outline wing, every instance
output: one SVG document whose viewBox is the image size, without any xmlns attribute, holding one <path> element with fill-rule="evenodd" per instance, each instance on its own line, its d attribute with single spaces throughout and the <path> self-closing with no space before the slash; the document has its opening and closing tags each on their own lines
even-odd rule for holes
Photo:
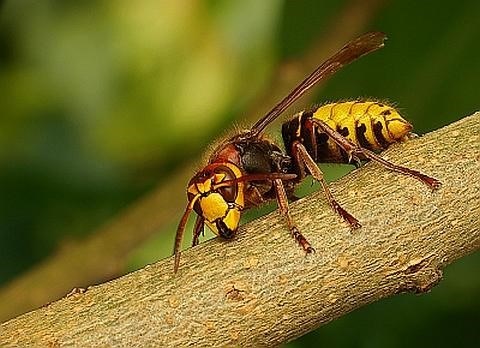
<svg viewBox="0 0 480 348">
<path fill-rule="evenodd" d="M 331 76 L 341 68 L 346 65 L 366 54 L 376 50 L 384 46 L 384 42 L 386 38 L 386 34 L 379 32 L 369 32 L 349 42 L 335 54 L 323 63 L 304 80 L 288 95 L 282 100 L 271 110 L 252 127 L 249 135 L 253 137 L 257 136 L 273 121 L 279 116 L 293 103 L 312 87 L 319 82 Z"/>
</svg>

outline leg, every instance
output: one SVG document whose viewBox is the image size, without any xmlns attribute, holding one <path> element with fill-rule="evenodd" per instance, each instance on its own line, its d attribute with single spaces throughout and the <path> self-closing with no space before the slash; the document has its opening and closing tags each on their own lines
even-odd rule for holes
<svg viewBox="0 0 480 348">
<path fill-rule="evenodd" d="M 289 211 L 288 202 L 286 192 L 282 182 L 280 179 L 276 179 L 273 181 L 277 196 L 277 200 L 280 212 L 286 218 L 288 227 L 292 235 L 296 242 L 301 245 L 304 250 L 307 254 L 315 251 L 311 245 L 306 239 L 300 232 L 293 221 Z"/>
<path fill-rule="evenodd" d="M 329 203 L 333 210 L 349 224 L 352 229 L 356 229 L 362 227 L 358 220 L 349 213 L 343 208 L 340 205 L 335 199 L 330 191 L 326 182 L 323 177 L 323 173 L 308 153 L 306 149 L 303 144 L 297 141 L 293 145 L 293 153 L 295 158 L 299 164 L 300 167 L 306 167 L 310 173 L 315 179 L 321 183 L 325 195 Z"/>
<path fill-rule="evenodd" d="M 254 206 L 259 206 L 265 202 L 264 198 L 262 196 L 257 187 L 253 186 L 253 184 L 248 186 L 248 187 L 245 191 L 245 200 L 247 204 L 247 205 Z"/>
<path fill-rule="evenodd" d="M 428 186 L 433 190 L 439 189 L 441 186 L 441 182 L 434 178 L 426 175 L 418 171 L 397 165 L 384 159 L 373 152 L 369 150 L 365 149 L 360 149 L 360 152 L 366 157 L 370 159 L 379 163 L 385 167 L 389 169 L 415 178 L 426 184 Z"/>
<path fill-rule="evenodd" d="M 441 182 L 418 171 L 397 165 L 382 158 L 370 150 L 363 148 L 355 144 L 335 131 L 321 120 L 314 119 L 313 122 L 319 127 L 321 131 L 326 133 L 337 145 L 348 153 L 351 159 L 358 161 L 358 156 L 363 156 L 379 163 L 385 167 L 393 171 L 416 178 L 434 190 L 440 188 Z"/>
<path fill-rule="evenodd" d="M 194 247 L 198 245 L 199 243 L 199 238 L 200 234 L 204 235 L 204 218 L 198 215 L 197 216 L 193 232 L 192 247 Z"/>
</svg>

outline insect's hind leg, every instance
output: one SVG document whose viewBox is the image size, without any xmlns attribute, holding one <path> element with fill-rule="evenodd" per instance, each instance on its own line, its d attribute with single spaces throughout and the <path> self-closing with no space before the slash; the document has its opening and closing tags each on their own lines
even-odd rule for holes
<svg viewBox="0 0 480 348">
<path fill-rule="evenodd" d="M 426 175 L 418 171 L 412 169 L 397 165 L 384 159 L 373 152 L 369 150 L 361 148 L 361 153 L 366 157 L 381 164 L 390 170 L 398 172 L 415 178 L 419 180 L 428 186 L 433 190 L 439 189 L 441 186 L 441 182 L 434 178 Z"/>
<path fill-rule="evenodd" d="M 334 211 L 344 220 L 349 224 L 352 229 L 356 229 L 362 227 L 359 221 L 342 207 L 340 205 L 335 199 L 328 186 L 323 176 L 323 173 L 315 162 L 309 154 L 307 150 L 303 144 L 297 141 L 292 144 L 293 154 L 302 171 L 306 167 L 314 179 L 316 179 L 322 186 L 323 190 L 328 202 Z"/>
<path fill-rule="evenodd" d="M 287 195 L 283 183 L 281 179 L 274 179 L 273 182 L 277 196 L 277 200 L 280 212 L 286 219 L 289 230 L 295 240 L 304 250 L 307 254 L 315 252 L 314 248 L 311 245 L 308 241 L 301 233 L 298 229 L 291 216 L 289 210 Z"/>
<path fill-rule="evenodd" d="M 317 127 L 319 127 L 321 131 L 325 133 L 342 149 L 350 156 L 350 160 L 358 160 L 358 156 L 362 156 L 366 158 L 377 162 L 389 169 L 396 172 L 416 178 L 434 190 L 440 188 L 441 182 L 434 178 L 412 169 L 395 164 L 379 156 L 375 153 L 369 150 L 359 146 L 349 140 L 334 130 L 321 120 L 313 119 L 313 121 Z"/>
</svg>

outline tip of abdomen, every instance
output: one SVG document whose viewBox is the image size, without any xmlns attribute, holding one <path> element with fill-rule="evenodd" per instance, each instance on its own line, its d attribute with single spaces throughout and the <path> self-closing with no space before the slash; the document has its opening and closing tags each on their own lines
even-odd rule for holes
<svg viewBox="0 0 480 348">
<path fill-rule="evenodd" d="M 413 129 L 413 126 L 407 121 L 402 118 L 396 118 L 388 121 L 388 130 L 390 134 L 394 139 L 395 140 L 399 140 L 403 139 L 410 134 Z"/>
</svg>

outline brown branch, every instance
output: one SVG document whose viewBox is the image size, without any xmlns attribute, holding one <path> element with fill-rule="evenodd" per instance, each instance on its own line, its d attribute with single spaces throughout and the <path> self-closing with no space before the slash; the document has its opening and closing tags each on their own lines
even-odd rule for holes
<svg viewBox="0 0 480 348">
<path fill-rule="evenodd" d="M 190 166 L 178 170 L 171 178 L 166 180 L 148 195 L 142 198 L 120 213 L 108 223 L 91 233 L 89 237 L 83 240 L 69 243 L 61 248 L 52 256 L 31 270 L 0 289 L 0 322 L 57 299 L 63 296 L 74 287 L 86 286 L 107 280 L 124 273 L 126 255 L 144 242 L 163 226 L 173 223 L 179 219 L 178 211 L 184 208 L 185 198 L 183 194 L 172 195 L 172 192 L 183 193 L 186 185 L 194 170 Z M 385 0 L 371 0 L 365 1 L 351 0 L 332 20 L 324 37 L 311 45 L 311 49 L 300 59 L 280 66 L 278 73 L 272 74 L 281 78 L 266 89 L 268 93 L 259 97 L 253 108 L 247 113 L 253 120 L 287 93 L 290 88 L 312 70 L 325 56 L 341 46 L 345 42 L 364 30 L 364 28 L 378 12 Z M 280 73 L 288 69 L 288 74 Z"/>
<path fill-rule="evenodd" d="M 293 215 L 302 230 L 316 248 L 317 253 L 306 257 L 288 234 L 283 219 L 275 212 L 243 227 L 234 241 L 226 242 L 216 239 L 184 252 L 179 273 L 173 276 L 173 259 L 169 258 L 111 282 L 69 296 L 50 305 L 0 325 L 1 345 L 36 346 L 201 346 L 218 347 L 227 345 L 244 346 L 271 346 L 288 341 L 361 306 L 404 291 L 426 292 L 441 279 L 443 267 L 480 248 L 480 228 L 478 224 L 480 189 L 480 112 L 449 126 L 391 149 L 384 155 L 393 161 L 419 169 L 442 180 L 443 186 L 438 192 L 432 192 L 415 180 L 388 171 L 375 164 L 369 164 L 330 186 L 340 202 L 363 222 L 363 228 L 353 233 L 330 211 L 321 193 L 316 193 L 291 205 Z"/>
</svg>

